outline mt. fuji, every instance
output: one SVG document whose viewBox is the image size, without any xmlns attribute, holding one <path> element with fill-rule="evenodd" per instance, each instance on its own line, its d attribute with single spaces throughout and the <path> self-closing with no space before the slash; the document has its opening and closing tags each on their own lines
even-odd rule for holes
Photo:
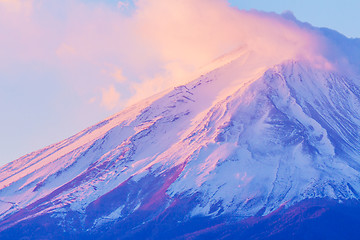
<svg viewBox="0 0 360 240">
<path fill-rule="evenodd" d="M 0 239 L 253 239 L 329 239 L 350 238 L 360 233 L 357 227 L 360 222 L 360 79 L 357 73 L 360 60 L 358 39 L 349 39 L 329 29 L 317 29 L 307 26 L 322 36 L 335 49 L 324 54 L 328 61 L 310 58 L 271 58 L 245 45 L 208 65 L 204 74 L 186 84 L 166 91 L 144 100 L 97 124 L 65 140 L 24 156 L 0 168 Z M 340 51 L 343 59 L 335 59 Z"/>
</svg>

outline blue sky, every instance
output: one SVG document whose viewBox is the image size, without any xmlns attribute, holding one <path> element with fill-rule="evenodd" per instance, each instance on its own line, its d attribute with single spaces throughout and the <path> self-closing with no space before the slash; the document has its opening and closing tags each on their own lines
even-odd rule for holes
<svg viewBox="0 0 360 240">
<path fill-rule="evenodd" d="M 134 95 L 143 96 L 140 88 L 152 88 L 155 93 L 158 89 L 146 78 L 160 78 L 163 66 L 155 63 L 161 63 L 164 54 L 154 54 L 152 48 L 131 49 L 137 53 L 128 52 L 126 48 L 117 48 L 117 44 L 129 47 L 136 38 L 130 40 L 121 33 L 132 31 L 120 23 L 128 18 L 118 16 L 119 12 L 124 13 L 124 8 L 119 8 L 119 2 L 115 0 L 98 1 L 94 0 L 61 1 L 49 0 L 44 6 L 38 7 L 40 0 L 0 0 L 0 107 L 2 111 L 0 119 L 0 164 L 4 164 L 25 154 L 66 138 L 124 108 L 128 103 L 139 98 L 130 98 Z M 360 37 L 359 17 L 360 2 L 355 0 L 333 1 L 312 1 L 254 0 L 248 1 L 230 0 L 231 5 L 241 9 L 254 9 L 279 13 L 289 10 L 301 21 L 309 22 L 313 25 L 332 28 L 350 37 Z M 165 65 L 181 75 L 178 65 Z M 93 34 L 98 35 L 93 40 Z M 145 74 L 135 74 L 141 71 Z M 99 46 L 95 50 L 92 46 Z M 84 38 L 87 45 L 83 44 Z"/>
<path fill-rule="evenodd" d="M 360 37 L 360 28 L 357 26 L 360 21 L 359 8 L 360 10 L 360 1 L 352 0 L 345 0 L 341 1 L 335 0 L 290 0 L 292 1 L 284 0 L 275 0 L 271 1 L 267 0 L 229 0 L 230 3 L 238 8 L 247 10 L 254 9 L 266 11 L 272 11 L 277 13 L 281 13 L 288 10 L 292 11 L 297 18 L 302 21 L 311 23 L 312 25 L 320 27 L 327 27 L 336 30 L 349 37 L 357 38 Z"/>
</svg>

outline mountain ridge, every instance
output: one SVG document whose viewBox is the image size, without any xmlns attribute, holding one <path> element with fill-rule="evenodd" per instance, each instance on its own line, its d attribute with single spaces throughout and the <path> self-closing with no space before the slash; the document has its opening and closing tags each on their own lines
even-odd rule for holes
<svg viewBox="0 0 360 240">
<path fill-rule="evenodd" d="M 309 63 L 291 60 L 267 69 L 266 64 L 258 65 L 259 57 L 247 52 L 239 57 L 187 84 L 161 94 L 123 111 L 61 142 L 25 156 L 2 167 L 0 197 L 1 203 L 0 230 L 6 232 L 25 221 L 48 216 L 66 232 L 90 232 L 109 227 L 119 221 L 127 221 L 133 229 L 139 228 L 143 222 L 149 223 L 184 201 L 186 212 L 174 216 L 175 221 L 186 222 L 201 216 L 215 219 L 230 215 L 237 219 L 266 216 L 284 208 L 288 209 L 308 199 L 332 199 L 339 201 L 358 200 L 360 191 L 358 158 L 360 146 L 359 132 L 360 88 L 356 80 L 327 70 L 316 69 Z M 73 231 L 68 220 L 75 223 Z"/>
</svg>

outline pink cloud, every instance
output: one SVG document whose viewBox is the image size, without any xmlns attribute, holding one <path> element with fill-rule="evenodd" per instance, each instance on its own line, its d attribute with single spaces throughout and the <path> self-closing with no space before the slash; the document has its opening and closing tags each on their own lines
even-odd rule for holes
<svg viewBox="0 0 360 240">
<path fill-rule="evenodd" d="M 120 93 L 118 92 L 117 91 L 114 86 L 110 86 L 110 87 L 106 89 L 104 87 L 102 90 L 102 96 L 101 105 L 110 110 L 114 109 L 119 103 L 120 97 Z"/>
<path fill-rule="evenodd" d="M 332 66 L 327 60 L 321 56 L 321 37 L 311 30 L 303 28 L 292 21 L 283 18 L 275 14 L 271 14 L 254 11 L 250 12 L 243 11 L 230 7 L 226 1 L 218 0 L 199 0 L 195 1 L 189 0 L 178 1 L 174 0 L 140 0 L 136 2 L 138 9 L 131 20 L 144 46 L 155 51 L 160 60 L 162 71 L 151 78 L 144 77 L 144 82 L 133 84 L 136 94 L 130 101 L 130 104 L 141 98 L 152 94 L 163 89 L 185 83 L 191 80 L 201 68 L 220 56 L 240 48 L 246 48 L 248 52 L 260 55 L 268 65 L 274 65 L 288 59 L 304 59 L 315 62 L 317 66 Z"/>
<path fill-rule="evenodd" d="M 128 8 L 129 6 L 129 2 L 127 0 L 123 1 L 125 0 L 121 1 L 118 1 L 117 6 L 119 8 Z"/>
<path fill-rule="evenodd" d="M 0 0 L 0 8 L 4 10 L 4 9 L 9 13 L 19 13 L 28 15 L 29 14 L 32 12 L 33 2 L 33 0 Z"/>
<path fill-rule="evenodd" d="M 136 10 L 131 14 L 125 16 L 118 8 L 99 3 L 86 4 L 79 1 L 57 1 L 23 0 L 0 0 L 0 26 L 3 32 L 0 42 L 1 57 L 0 62 L 8 63 L 9 56 L 14 61 L 37 62 L 49 64 L 60 71 L 64 81 L 81 96 L 88 99 L 98 96 L 98 104 L 109 109 L 120 109 L 111 105 L 121 99 L 129 104 L 167 88 L 190 81 L 202 67 L 218 57 L 241 47 L 261 55 L 273 65 L 289 58 L 304 58 L 316 61 L 319 66 L 330 64 L 322 57 L 320 45 L 321 39 L 317 34 L 277 15 L 258 12 L 246 12 L 230 7 L 225 0 L 136 0 Z M 121 8 L 127 2 L 120 1 Z M 126 77 L 121 70 L 126 70 Z M 9 8 L 17 10 L 9 12 Z"/>
<path fill-rule="evenodd" d="M 115 68 L 111 74 L 111 75 L 117 82 L 122 83 L 126 82 L 127 79 L 126 78 L 123 73 L 123 72 L 121 68 Z"/>
</svg>

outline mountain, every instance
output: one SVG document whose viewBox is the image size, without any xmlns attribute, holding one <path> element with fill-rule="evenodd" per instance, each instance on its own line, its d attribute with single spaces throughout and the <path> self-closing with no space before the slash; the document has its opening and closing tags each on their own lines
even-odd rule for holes
<svg viewBox="0 0 360 240">
<path fill-rule="evenodd" d="M 65 140 L 24 156 L 0 168 L 0 239 L 236 239 L 344 239 L 358 236 L 360 205 L 360 77 L 345 70 L 324 68 L 304 59 L 289 59 L 276 64 L 245 47 L 216 61 L 207 73 L 188 83 L 149 98 Z M 348 49 L 358 49 L 357 40 L 347 39 L 334 32 L 323 29 L 332 41 L 345 48 L 344 53 L 356 55 Z M 359 61 L 352 56 L 349 64 L 355 64 Z M 349 47 L 348 42 L 357 42 Z"/>
</svg>

